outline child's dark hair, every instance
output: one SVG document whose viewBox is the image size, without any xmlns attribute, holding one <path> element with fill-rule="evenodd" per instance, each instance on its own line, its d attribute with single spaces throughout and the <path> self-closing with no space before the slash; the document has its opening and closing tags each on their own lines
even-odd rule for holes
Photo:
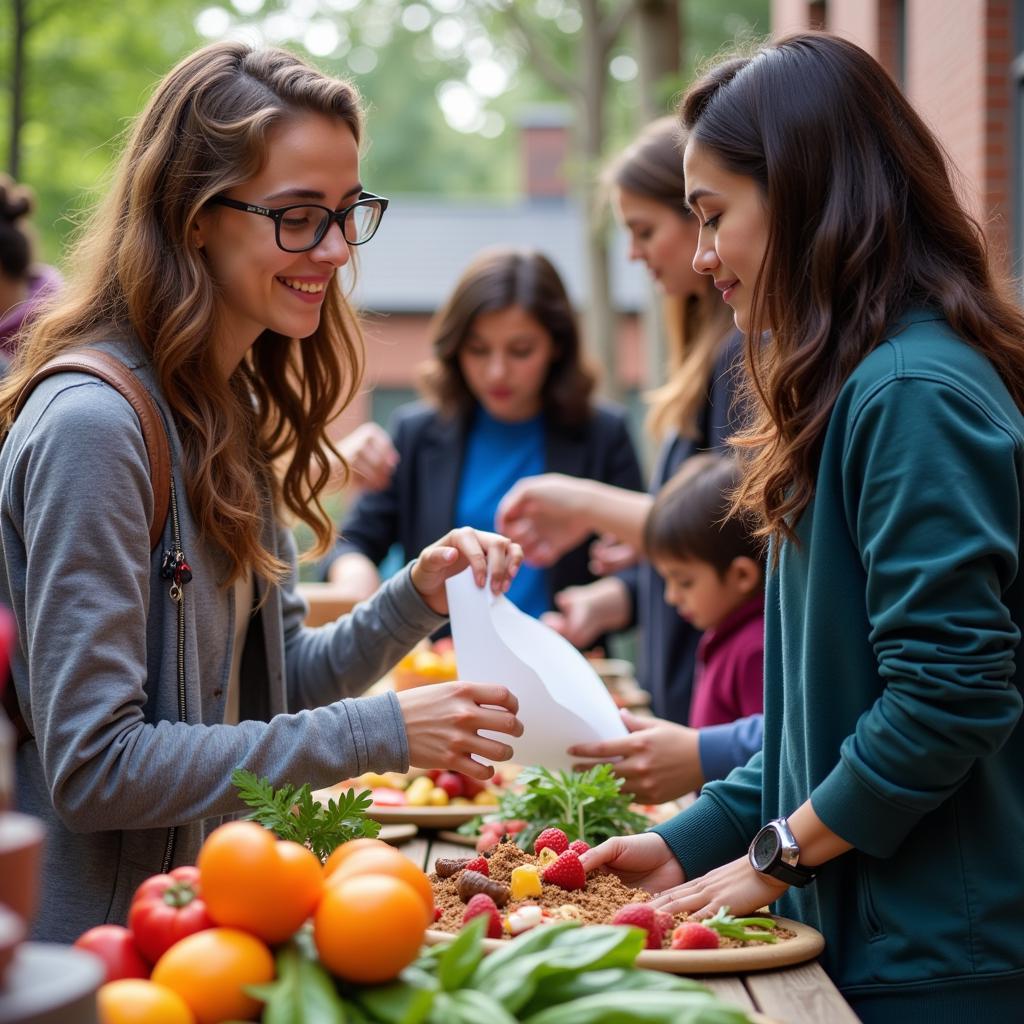
<svg viewBox="0 0 1024 1024">
<path fill-rule="evenodd" d="M 8 175 L 0 173 L 0 271 L 5 277 L 15 280 L 26 278 L 33 259 L 32 238 L 26 228 L 26 218 L 33 212 L 34 200 L 32 192 L 26 187 L 17 185 Z"/>
<path fill-rule="evenodd" d="M 764 557 L 764 544 L 753 532 L 752 525 L 744 516 L 731 513 L 732 496 L 740 481 L 740 466 L 734 458 L 708 453 L 692 456 L 658 493 L 645 524 L 644 545 L 648 559 L 660 557 L 697 560 L 711 564 L 723 576 L 736 557 L 748 557 L 760 563 Z"/>
</svg>

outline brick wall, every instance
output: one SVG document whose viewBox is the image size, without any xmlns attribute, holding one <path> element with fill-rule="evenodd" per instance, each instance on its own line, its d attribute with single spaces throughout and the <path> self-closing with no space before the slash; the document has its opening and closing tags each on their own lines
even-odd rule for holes
<svg viewBox="0 0 1024 1024">
<path fill-rule="evenodd" d="M 957 190 L 969 209 L 985 229 L 995 259 L 1003 268 L 1008 267 L 1013 228 L 1012 85 L 1009 72 L 1014 53 L 1012 0 L 905 0 L 905 65 L 902 69 L 904 92 L 941 141 L 953 164 Z M 876 56 L 895 78 L 899 75 L 898 0 L 827 0 L 827 28 L 854 41 Z M 807 26 L 812 6 L 805 0 L 773 0 L 772 23 L 775 34 Z"/>
</svg>

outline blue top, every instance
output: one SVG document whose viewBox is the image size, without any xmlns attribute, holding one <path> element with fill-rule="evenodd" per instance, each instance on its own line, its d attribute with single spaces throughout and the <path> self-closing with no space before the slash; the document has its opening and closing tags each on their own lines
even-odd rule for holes
<svg viewBox="0 0 1024 1024">
<path fill-rule="evenodd" d="M 529 420 L 511 423 L 499 421 L 478 406 L 467 436 L 465 452 L 455 505 L 455 526 L 467 525 L 484 531 L 494 531 L 496 513 L 500 500 L 520 478 L 544 473 L 545 469 L 545 435 L 543 415 L 539 414 Z M 537 617 L 550 608 L 545 571 L 523 564 L 506 596 L 522 611 Z"/>
</svg>

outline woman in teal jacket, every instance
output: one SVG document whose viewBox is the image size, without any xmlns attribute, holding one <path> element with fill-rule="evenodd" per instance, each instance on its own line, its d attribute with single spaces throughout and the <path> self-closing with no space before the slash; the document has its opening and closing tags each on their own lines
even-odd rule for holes
<svg viewBox="0 0 1024 1024">
<path fill-rule="evenodd" d="M 688 200 L 702 224 L 694 266 L 713 277 L 748 339 L 770 336 L 767 344 L 746 347 L 756 419 L 737 442 L 747 470 L 736 501 L 757 515 L 772 544 L 766 608 L 764 753 L 705 790 L 694 806 L 643 836 L 613 839 L 584 855 L 587 870 L 603 865 L 655 893 L 661 907 L 705 915 L 724 905 L 741 914 L 766 904 L 821 929 L 828 941 L 822 962 L 865 1022 L 1017 1020 L 1024 981 L 1024 729 L 1020 728 L 1022 676 L 1014 660 L 1024 618 L 1024 576 L 1021 572 L 1024 490 L 1024 316 L 994 285 L 980 231 L 959 204 L 940 146 L 882 69 L 863 50 L 836 37 L 799 35 L 714 67 L 685 97 L 681 118 L 691 133 L 684 160 Z"/>
</svg>

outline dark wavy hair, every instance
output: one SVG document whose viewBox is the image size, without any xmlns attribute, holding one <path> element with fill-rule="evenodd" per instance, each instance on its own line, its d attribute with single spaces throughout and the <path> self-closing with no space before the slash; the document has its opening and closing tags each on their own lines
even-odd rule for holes
<svg viewBox="0 0 1024 1024">
<path fill-rule="evenodd" d="M 753 56 L 728 59 L 713 67 L 688 90 L 679 111 L 692 139 L 731 172 L 752 178 L 763 192 L 768 226 L 767 250 L 754 291 L 746 353 L 753 424 L 734 439 L 746 467 L 736 501 L 757 513 L 763 533 L 795 540 L 794 526 L 813 495 L 822 441 L 837 395 L 854 368 L 885 338 L 903 312 L 922 305 L 941 311 L 955 333 L 991 360 L 1018 406 L 1024 409 L 1024 316 L 1009 296 L 1009 287 L 995 279 L 982 230 L 962 206 L 942 147 L 882 67 L 857 45 L 825 33 L 801 33 L 762 48 Z M 770 344 L 755 342 L 770 331 Z"/>
<path fill-rule="evenodd" d="M 33 258 L 33 239 L 28 229 L 27 219 L 33 212 L 35 204 L 33 192 L 25 186 L 16 184 L 8 175 L 0 173 L 0 273 L 11 280 L 20 280 L 27 277 Z"/>
<path fill-rule="evenodd" d="M 436 314 L 431 327 L 433 358 L 425 365 L 420 385 L 426 397 L 446 415 L 468 414 L 476 403 L 459 366 L 458 355 L 479 315 L 519 306 L 528 313 L 550 334 L 556 352 L 542 389 L 542 409 L 548 420 L 567 427 L 581 426 L 591 415 L 591 397 L 597 377 L 585 361 L 575 313 L 563 282 L 550 260 L 537 250 L 500 247 L 481 252 L 466 268 L 443 308 Z"/>
<path fill-rule="evenodd" d="M 712 453 L 700 453 L 690 457 L 658 493 L 645 523 L 644 546 L 647 557 L 702 561 L 711 564 L 720 576 L 724 576 L 735 558 L 748 557 L 760 563 L 764 555 L 764 542 L 755 533 L 749 512 L 733 510 L 733 496 L 741 477 L 741 470 L 736 458 Z"/>
<path fill-rule="evenodd" d="M 281 580 L 288 567 L 263 544 L 264 511 L 268 503 L 307 524 L 315 536 L 315 552 L 324 552 L 334 538 L 333 522 L 318 498 L 330 477 L 328 425 L 359 388 L 364 349 L 358 325 L 336 275 L 328 288 L 318 329 L 307 339 L 286 338 L 265 329 L 229 380 L 223 381 L 209 334 L 217 313 L 217 287 L 202 251 L 189 241 L 198 214 L 212 197 L 254 177 L 266 162 L 273 126 L 314 112 L 348 125 L 358 144 L 362 129 L 361 99 L 351 83 L 325 75 L 287 51 L 231 41 L 211 44 L 186 57 L 163 78 L 130 132 L 110 193 L 85 226 L 72 258 L 77 272 L 51 311 L 36 321 L 0 391 L 0 435 L 9 430 L 20 391 L 36 369 L 56 354 L 117 334 L 134 334 L 150 358 L 180 435 L 188 500 L 205 540 L 223 549 L 229 557 L 228 583 L 249 568 L 268 580 Z"/>
</svg>

